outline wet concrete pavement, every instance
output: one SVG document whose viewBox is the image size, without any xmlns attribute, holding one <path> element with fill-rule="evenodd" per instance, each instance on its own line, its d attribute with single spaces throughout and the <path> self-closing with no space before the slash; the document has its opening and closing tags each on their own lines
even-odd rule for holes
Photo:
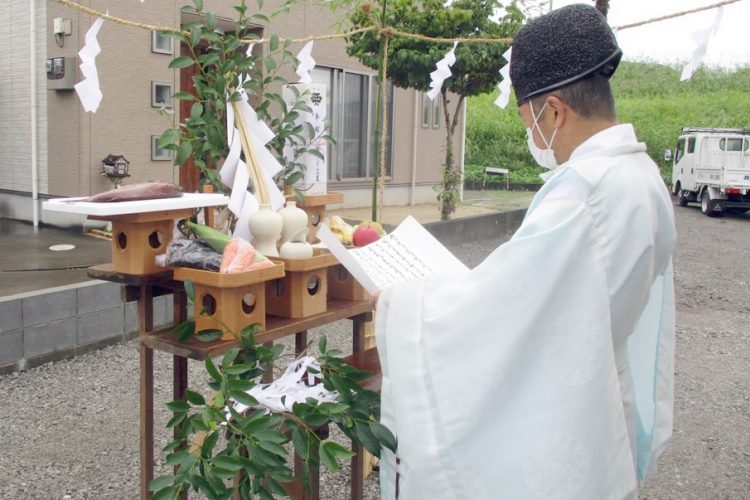
<svg viewBox="0 0 750 500">
<path fill-rule="evenodd" d="M 41 227 L 36 230 L 31 224 L 14 220 L 0 219 L 0 297 L 85 281 L 89 280 L 86 269 L 91 266 L 111 261 L 111 242 L 93 237 L 78 231 L 49 227 Z M 74 245 L 74 249 L 63 251 L 54 251 L 49 248 L 54 245 Z"/>
</svg>

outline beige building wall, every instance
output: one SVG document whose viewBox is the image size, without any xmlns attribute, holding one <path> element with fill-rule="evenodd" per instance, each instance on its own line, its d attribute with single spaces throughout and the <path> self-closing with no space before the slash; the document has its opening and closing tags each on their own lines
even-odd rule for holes
<svg viewBox="0 0 750 500">
<path fill-rule="evenodd" d="M 84 111 L 75 92 L 71 90 L 48 90 L 49 134 L 50 138 L 49 153 L 51 158 L 55 158 L 55 167 L 51 172 L 50 195 L 78 196 L 94 194 L 112 188 L 111 183 L 101 175 L 101 160 L 109 154 L 124 155 L 130 162 L 130 178 L 125 182 L 133 183 L 151 180 L 165 180 L 178 183 L 177 167 L 173 167 L 170 161 L 151 161 L 151 135 L 159 135 L 170 126 L 170 121 L 157 113 L 157 108 L 151 107 L 151 83 L 156 82 L 169 84 L 177 91 L 179 73 L 167 67 L 173 56 L 152 52 L 152 32 L 105 21 L 99 33 L 98 40 L 102 50 L 96 60 L 103 98 L 97 113 L 88 113 Z M 167 26 L 178 26 L 181 1 L 142 2 L 138 0 L 119 0 L 106 2 L 98 2 L 91 7 L 105 9 L 113 16 Z M 49 23 L 54 16 L 72 20 L 72 35 L 66 38 L 63 49 L 57 46 L 51 33 L 48 40 L 48 57 L 76 55 L 84 43 L 85 34 L 95 19 L 90 15 L 50 2 Z M 78 69 L 78 81 L 82 78 Z"/>
<path fill-rule="evenodd" d="M 431 187 L 440 181 L 445 160 L 446 129 L 442 117 L 438 128 L 421 128 L 421 118 L 422 94 L 411 89 L 396 89 L 394 95 L 393 126 L 392 177 L 387 183 L 393 194 L 387 197 L 386 203 L 405 204 L 412 198 L 410 190 L 414 173 L 418 194 L 414 197 L 415 201 L 435 201 L 435 195 Z M 295 38 L 335 33 L 342 10 L 333 15 L 324 2 L 312 0 L 301 3 L 293 8 L 291 15 L 274 18 L 268 31 Z M 368 74 L 375 74 L 373 70 L 361 64 L 346 54 L 346 42 L 342 39 L 315 41 L 313 56 L 319 66 L 347 69 Z M 357 194 L 352 192 L 347 204 L 358 205 L 369 204 L 371 199 L 367 192 L 372 184 L 368 181 L 332 181 L 330 188 L 345 191 L 361 191 Z M 461 123 L 457 129 L 454 144 L 455 159 L 458 165 L 463 157 L 462 134 L 465 126 Z M 276 0 L 265 3 L 277 6 L 283 2 Z M 451 96 L 453 109 L 459 97 Z M 295 44 L 293 52 L 301 48 L 301 44 Z M 413 145 L 416 138 L 416 151 Z"/>
<path fill-rule="evenodd" d="M 85 113 L 74 90 L 47 90 L 44 59 L 62 56 L 74 58 L 75 82 L 82 80 L 77 53 L 83 45 L 85 34 L 94 20 L 92 16 L 53 2 L 37 0 L 38 46 L 36 62 L 39 69 L 39 134 L 40 194 L 51 196 L 84 196 L 110 189 L 112 185 L 101 174 L 101 160 L 109 154 L 123 154 L 130 162 L 130 183 L 157 179 L 179 183 L 179 170 L 169 161 L 151 161 L 151 137 L 162 133 L 170 124 L 151 104 L 151 83 L 156 82 L 171 84 L 175 92 L 179 90 L 179 72 L 166 68 L 173 56 L 152 52 L 152 32 L 105 21 L 98 37 L 102 50 L 96 60 L 103 98 L 97 113 Z M 28 0 L 0 1 L 0 24 L 5 27 L 0 36 L 0 74 L 0 109 L 6 117 L 0 124 L 0 190 L 31 192 L 29 132 L 30 116 L 28 90 L 29 61 L 28 46 Z M 392 170 L 393 176 L 388 180 L 387 203 L 401 204 L 416 201 L 435 200 L 432 185 L 439 182 L 445 155 L 445 127 L 422 129 L 420 125 L 421 95 L 413 90 L 396 89 L 394 97 Z M 151 24 L 178 27 L 183 16 L 180 9 L 187 2 L 180 0 L 141 1 L 137 0 L 89 0 L 82 3 L 96 9 L 108 10 L 111 15 Z M 302 1 L 288 14 L 273 19 L 266 32 L 294 38 L 334 33 L 336 18 L 321 1 Z M 369 74 L 375 73 L 346 55 L 345 42 L 341 39 L 316 42 L 313 55 L 319 66 L 344 69 Z M 347 205 L 369 205 L 370 180 L 331 181 L 329 189 L 347 191 Z M 235 19 L 234 0 L 205 0 L 206 8 L 227 19 Z M 72 34 L 65 37 L 63 47 L 58 46 L 52 32 L 52 21 L 58 17 L 71 20 Z M 460 132 L 456 134 L 455 147 L 457 162 L 462 157 Z M 282 0 L 266 1 L 264 13 L 271 13 Z M 299 50 L 302 44 L 294 44 L 292 52 Z M 412 182 L 417 186 L 416 194 L 411 190 Z M 175 42 L 174 52 L 179 53 L 179 44 Z"/>
</svg>

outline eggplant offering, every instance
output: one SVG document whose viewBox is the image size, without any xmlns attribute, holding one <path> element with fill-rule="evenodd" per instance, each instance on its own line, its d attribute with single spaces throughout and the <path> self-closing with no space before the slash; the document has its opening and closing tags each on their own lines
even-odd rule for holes
<svg viewBox="0 0 750 500">
<path fill-rule="evenodd" d="M 124 186 L 94 195 L 79 201 L 100 203 L 121 202 L 182 197 L 183 191 L 181 187 L 170 183 L 158 181 L 148 182 Z"/>
</svg>

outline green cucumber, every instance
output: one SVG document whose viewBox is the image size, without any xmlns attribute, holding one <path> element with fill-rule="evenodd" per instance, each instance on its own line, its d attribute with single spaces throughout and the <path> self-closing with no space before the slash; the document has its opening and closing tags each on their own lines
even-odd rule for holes
<svg viewBox="0 0 750 500">
<path fill-rule="evenodd" d="M 224 249 L 231 239 L 231 236 L 205 225 L 195 223 L 187 219 L 186 223 L 187 227 L 191 229 L 196 236 L 213 248 L 216 252 L 223 253 Z"/>
</svg>

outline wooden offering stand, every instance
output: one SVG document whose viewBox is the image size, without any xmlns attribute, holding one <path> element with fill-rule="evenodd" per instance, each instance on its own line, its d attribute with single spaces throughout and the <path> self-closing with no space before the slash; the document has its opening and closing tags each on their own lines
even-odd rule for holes
<svg viewBox="0 0 750 500">
<path fill-rule="evenodd" d="M 321 195 L 310 195 L 304 196 L 304 201 L 300 201 L 295 195 L 288 195 L 286 198 L 291 201 L 296 201 L 299 207 L 308 214 L 308 226 L 309 230 L 307 240 L 311 243 L 317 242 L 317 230 L 320 224 L 325 219 L 326 206 L 332 204 L 339 204 L 344 202 L 344 194 L 340 192 L 332 192 Z"/>
<path fill-rule="evenodd" d="M 125 301 L 137 301 L 138 333 L 140 348 L 140 498 L 144 500 L 152 496 L 147 486 L 154 476 L 154 379 L 153 350 L 163 351 L 173 355 L 173 399 L 183 399 L 188 385 L 188 359 L 200 360 L 223 354 L 239 345 L 238 339 L 203 342 L 193 338 L 181 343 L 171 332 L 173 327 L 154 331 L 154 297 L 172 293 L 174 326 L 187 319 L 187 300 L 183 282 L 173 279 L 173 270 L 155 267 L 154 256 L 163 253 L 172 236 L 174 220 L 191 215 L 196 208 L 226 204 L 226 196 L 187 193 L 181 198 L 170 200 L 152 200 L 111 204 L 69 203 L 65 200 L 45 202 L 44 209 L 85 214 L 94 219 L 113 221 L 113 263 L 89 268 L 88 276 L 125 285 Z M 307 288 L 308 280 L 298 277 L 302 284 L 300 298 L 313 297 L 300 303 L 295 311 L 304 317 L 286 318 L 266 315 L 263 320 L 247 321 L 265 324 L 265 329 L 255 337 L 257 342 L 267 344 L 287 336 L 295 335 L 295 352 L 299 355 L 307 349 L 307 331 L 343 319 L 352 320 L 352 362 L 361 368 L 378 369 L 362 361 L 377 359 L 371 351 L 364 357 L 360 355 L 365 347 L 365 330 L 372 317 L 370 303 L 366 300 L 326 299 L 328 268 L 338 263 L 332 255 L 322 253 L 308 259 L 294 261 L 277 259 L 285 265 L 289 275 L 283 278 L 285 267 L 280 265 L 262 270 L 263 279 L 288 279 L 293 272 L 299 276 L 319 271 L 318 292 L 310 295 Z M 174 270 L 177 276 L 195 282 L 197 298 L 212 289 L 240 289 L 224 297 L 220 291 L 214 291 L 217 308 L 226 304 L 242 310 L 242 314 L 259 314 L 265 294 L 253 285 L 238 285 L 239 277 L 205 276 L 186 270 Z M 311 228 L 316 230 L 325 213 L 325 204 L 343 202 L 343 195 L 338 192 L 321 196 L 308 196 L 302 207 L 309 215 Z M 357 500 L 363 497 L 362 447 L 354 446 L 358 454 L 352 458 L 351 498 Z M 287 486 L 294 498 L 319 498 L 317 490 L 311 495 L 301 492 L 297 482 Z M 255 308 L 248 313 L 242 308 L 249 309 L 248 292 L 255 295 Z M 214 319 L 207 328 L 218 328 Z M 157 204 L 160 211 L 147 211 Z M 201 298 L 195 307 L 203 306 Z"/>
<path fill-rule="evenodd" d="M 332 298 L 348 300 L 369 300 L 370 296 L 364 288 L 354 278 L 343 265 L 339 264 L 328 268 L 327 279 L 328 293 L 328 297 Z"/>
<path fill-rule="evenodd" d="M 88 274 L 93 278 L 107 280 L 125 285 L 125 296 L 128 301 L 137 300 L 140 349 L 140 499 L 145 500 L 152 497 L 147 485 L 154 477 L 154 379 L 153 350 L 173 354 L 173 399 L 183 399 L 188 385 L 188 359 L 199 360 L 224 354 L 231 349 L 239 346 L 238 339 L 203 342 L 193 338 L 183 342 L 171 334 L 172 327 L 154 331 L 154 296 L 173 293 L 174 325 L 187 320 L 187 302 L 183 283 L 172 279 L 172 270 L 164 270 L 155 274 L 137 275 L 116 272 L 111 264 L 89 268 Z M 256 336 L 256 342 L 267 344 L 287 336 L 295 336 L 295 353 L 300 354 L 308 348 L 307 331 L 344 319 L 352 320 L 352 352 L 355 356 L 364 350 L 366 325 L 372 317 L 370 304 L 366 301 L 353 301 L 332 299 L 327 302 L 326 311 L 300 319 L 287 319 L 274 316 L 266 316 L 266 329 Z M 352 457 L 351 499 L 363 499 L 362 454 Z M 291 493 L 300 488 L 290 485 L 290 493 L 295 498 L 319 498 L 317 494 Z M 361 451 L 361 447 L 354 446 L 355 450 Z"/>
<path fill-rule="evenodd" d="M 89 216 L 89 219 L 111 221 L 112 225 L 112 263 L 114 271 L 121 273 L 135 275 L 142 275 L 161 272 L 163 268 L 157 266 L 154 259 L 157 255 L 165 253 L 167 246 L 171 240 L 174 228 L 174 220 L 188 218 L 195 212 L 193 208 L 106 216 Z"/>
<path fill-rule="evenodd" d="M 272 257 L 273 261 L 283 263 L 285 271 L 285 277 L 270 282 L 266 288 L 266 309 L 268 313 L 279 317 L 299 319 L 325 312 L 327 308 L 327 298 L 328 294 L 327 281 L 327 269 L 337 264 L 336 258 L 330 253 L 316 249 L 314 256 L 308 259 L 287 259 Z"/>
<path fill-rule="evenodd" d="M 214 329 L 223 330 L 222 340 L 233 340 L 244 327 L 251 324 L 260 324 L 263 330 L 266 326 L 266 307 L 265 303 L 266 289 L 265 285 L 267 281 L 284 277 L 284 264 L 278 263 L 273 266 L 241 273 L 222 273 L 186 268 L 174 268 L 174 279 L 180 281 L 193 281 L 195 288 L 195 301 L 194 316 L 196 331 Z"/>
</svg>

